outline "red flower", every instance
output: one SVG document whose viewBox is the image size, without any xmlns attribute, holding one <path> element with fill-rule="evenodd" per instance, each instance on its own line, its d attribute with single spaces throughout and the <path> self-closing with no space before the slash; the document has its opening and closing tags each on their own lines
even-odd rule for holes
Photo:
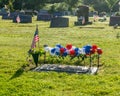
<svg viewBox="0 0 120 96">
<path fill-rule="evenodd" d="M 97 51 L 95 49 L 91 49 L 90 52 L 92 54 L 93 54 Z"/>
<path fill-rule="evenodd" d="M 60 48 L 60 53 L 63 54 L 65 50 L 64 48 Z"/>
<path fill-rule="evenodd" d="M 99 55 L 103 53 L 102 49 L 98 48 L 97 51 L 97 52 Z"/>
<path fill-rule="evenodd" d="M 66 47 L 69 51 L 72 47 L 72 44 L 67 44 Z"/>
<path fill-rule="evenodd" d="M 70 50 L 70 55 L 73 56 L 75 55 L 75 50 Z"/>
<path fill-rule="evenodd" d="M 98 48 L 97 45 L 92 45 L 92 49 L 95 50 Z"/>
</svg>

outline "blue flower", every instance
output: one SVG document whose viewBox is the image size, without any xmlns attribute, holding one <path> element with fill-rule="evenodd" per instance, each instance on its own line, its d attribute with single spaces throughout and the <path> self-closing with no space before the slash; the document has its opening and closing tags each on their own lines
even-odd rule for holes
<svg viewBox="0 0 120 96">
<path fill-rule="evenodd" d="M 85 53 L 88 54 L 90 53 L 91 46 L 89 45 L 87 45 L 83 47 L 85 49 Z"/>
<path fill-rule="evenodd" d="M 51 48 L 51 52 L 52 54 L 55 53 L 55 49 L 56 50 L 54 47 L 52 50 Z"/>
<path fill-rule="evenodd" d="M 66 51 L 61 55 L 65 57 L 68 55 Z"/>
<path fill-rule="evenodd" d="M 56 47 L 61 48 L 62 48 L 62 45 L 58 44 L 57 43 Z"/>
<path fill-rule="evenodd" d="M 78 50 L 79 52 L 79 48 L 78 48 L 73 49 L 77 52 Z"/>
<path fill-rule="evenodd" d="M 59 52 L 55 52 L 55 55 L 59 56 L 61 54 Z"/>
</svg>

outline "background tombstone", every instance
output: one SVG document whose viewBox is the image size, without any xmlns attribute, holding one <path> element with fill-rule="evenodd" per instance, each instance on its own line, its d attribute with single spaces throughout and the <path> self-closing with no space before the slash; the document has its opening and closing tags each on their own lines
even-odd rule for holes
<svg viewBox="0 0 120 96">
<path fill-rule="evenodd" d="M 109 26 L 113 26 L 117 24 L 118 24 L 119 27 L 120 25 L 120 16 L 112 16 L 110 17 Z"/>
<path fill-rule="evenodd" d="M 82 20 L 79 20 L 80 17 L 84 17 L 85 20 L 84 23 L 85 21 L 84 25 L 87 24 L 91 24 L 91 22 L 89 22 L 89 7 L 84 5 L 80 6 L 79 6 L 76 11 L 77 18 L 77 22 L 75 22 L 75 25 L 82 25 Z"/>
<path fill-rule="evenodd" d="M 4 15 L 2 14 L 7 14 L 7 12 L 0 12 L 0 16 Z"/>
<path fill-rule="evenodd" d="M 54 12 L 53 15 L 53 17 L 59 17 L 63 16 L 63 13 L 61 12 Z"/>
<path fill-rule="evenodd" d="M 42 21 L 40 20 L 45 21 L 50 21 L 52 17 L 50 14 L 38 14 L 37 17 L 37 21 Z"/>
<path fill-rule="evenodd" d="M 56 27 L 68 27 L 69 25 L 69 19 L 68 18 L 58 17 L 54 17 L 56 18 L 52 18 L 51 21 L 50 26 L 51 28 Z"/>
<path fill-rule="evenodd" d="M 12 20 L 13 16 L 13 13 L 4 13 L 6 14 L 2 14 L 2 19 L 3 19 L 7 20 L 5 19 L 9 20 L 8 19 L 11 20 Z"/>
<path fill-rule="evenodd" d="M 2 16 L 2 15 L 7 13 L 6 9 L 4 8 L 6 7 L 4 7 L 0 9 L 0 16 Z"/>
<path fill-rule="evenodd" d="M 32 10 L 24 10 L 25 15 L 29 15 L 33 16 L 34 15 L 34 11 Z"/>
<path fill-rule="evenodd" d="M 10 13 L 6 13 L 2 14 L 2 19 L 7 19 L 11 20 L 15 17 L 13 16 L 17 16 L 18 14 L 22 14 L 24 13 L 16 12 L 12 12 Z"/>
<path fill-rule="evenodd" d="M 20 22 L 21 23 L 32 23 L 32 16 L 30 15 L 23 15 L 19 14 Z M 13 22 L 16 23 L 17 23 L 17 20 L 16 19 L 18 15 L 16 15 L 15 17 L 14 15 Z"/>
<path fill-rule="evenodd" d="M 37 15 L 37 21 L 50 21 L 52 17 L 52 15 L 47 12 L 49 11 L 45 10 L 40 10 Z"/>
</svg>

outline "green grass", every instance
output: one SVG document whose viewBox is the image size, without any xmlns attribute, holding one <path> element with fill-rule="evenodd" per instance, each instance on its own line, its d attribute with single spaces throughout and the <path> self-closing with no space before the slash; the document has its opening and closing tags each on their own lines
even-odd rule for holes
<svg viewBox="0 0 120 96">
<path fill-rule="evenodd" d="M 69 27 L 65 28 L 49 28 L 50 22 L 36 21 L 36 17 L 33 17 L 33 21 L 32 23 L 24 24 L 18 24 L 14 23 L 13 24 L 11 20 L 4 20 L 0 19 L 0 96 L 119 96 L 120 94 L 120 68 L 120 38 L 118 39 L 117 40 L 116 35 L 119 31 L 119 29 L 112 29 L 114 28 L 109 26 L 109 19 L 105 22 L 93 22 L 93 24 L 84 26 L 82 27 L 91 27 L 93 28 L 80 28 L 80 26 L 74 26 L 74 21 L 76 21 L 76 17 L 69 17 Z M 27 53 L 28 49 L 29 50 L 33 37 L 34 32 L 35 32 L 36 25 L 37 23 L 39 27 L 40 43 L 41 48 L 44 44 L 48 44 L 48 45 L 53 47 L 57 44 L 59 43 L 65 46 L 66 44 L 71 43 L 75 46 L 80 47 L 80 48 L 87 44 L 96 44 L 101 48 L 103 49 L 103 54 L 101 57 L 101 61 L 100 63 L 104 66 L 101 66 L 99 71 L 97 75 L 93 75 L 83 74 L 85 75 L 77 74 L 72 74 L 52 72 L 34 72 L 27 70 L 23 70 L 21 66 L 30 64 L 26 61 Z M 104 27 L 104 29 L 94 28 L 93 27 Z"/>
</svg>

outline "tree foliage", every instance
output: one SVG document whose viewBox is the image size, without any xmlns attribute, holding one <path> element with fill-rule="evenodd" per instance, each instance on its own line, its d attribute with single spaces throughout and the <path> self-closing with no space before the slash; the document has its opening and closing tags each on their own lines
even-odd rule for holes
<svg viewBox="0 0 120 96">
<path fill-rule="evenodd" d="M 110 11 L 112 11 L 112 8 L 120 1 L 118 0 L 105 0 L 106 3 Z"/>
<path fill-rule="evenodd" d="M 0 8 L 2 8 L 6 5 L 8 4 L 8 0 L 0 0 Z"/>
<path fill-rule="evenodd" d="M 50 6 L 48 7 L 50 11 L 53 7 L 54 10 L 67 10 L 71 11 L 78 6 L 82 4 L 87 5 L 91 7 L 93 7 L 91 8 L 99 12 L 101 12 L 105 11 L 106 12 L 110 12 L 112 8 L 113 11 L 118 11 L 118 4 L 119 0 L 0 0 L 0 8 L 4 7 L 4 5 L 8 5 L 10 9 L 11 10 L 15 10 L 28 9 L 39 10 L 43 8 L 45 8 L 45 6 Z"/>
</svg>

